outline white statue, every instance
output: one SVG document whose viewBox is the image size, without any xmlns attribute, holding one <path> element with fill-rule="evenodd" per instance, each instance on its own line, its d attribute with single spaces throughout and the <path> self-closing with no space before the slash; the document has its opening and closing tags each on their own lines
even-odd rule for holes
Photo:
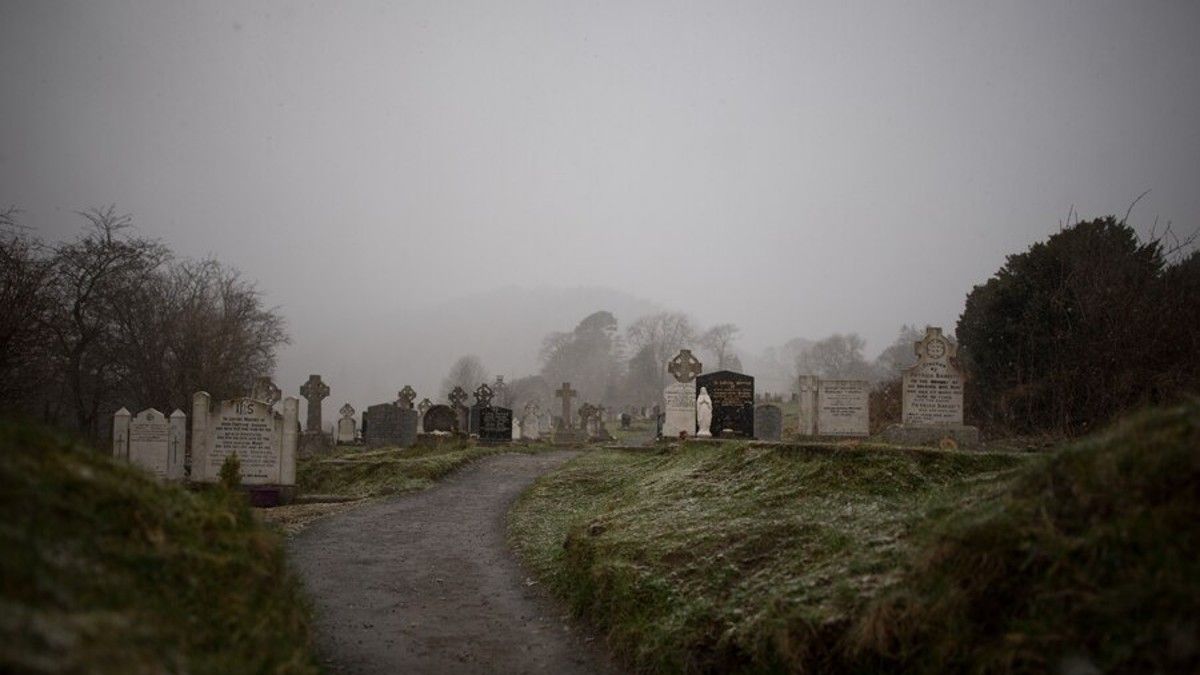
<svg viewBox="0 0 1200 675">
<path fill-rule="evenodd" d="M 712 419 L 712 402 L 707 392 L 705 387 L 701 387 L 696 403 L 698 427 L 697 437 L 701 438 L 712 437 L 710 430 Z"/>
</svg>

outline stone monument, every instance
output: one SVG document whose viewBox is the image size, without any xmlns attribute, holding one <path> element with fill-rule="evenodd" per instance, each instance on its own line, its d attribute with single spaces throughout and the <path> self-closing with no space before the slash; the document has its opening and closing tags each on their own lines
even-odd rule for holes
<svg viewBox="0 0 1200 675">
<path fill-rule="evenodd" d="M 713 408 L 712 434 L 716 437 L 729 437 L 754 438 L 754 378 L 744 374 L 726 370 L 702 375 L 696 378 L 696 386 L 705 388 L 712 400 Z"/>
<path fill-rule="evenodd" d="M 348 402 L 343 405 L 339 411 L 340 416 L 337 426 L 336 440 L 338 444 L 350 444 L 356 442 L 357 438 L 357 432 L 355 419 L 354 418 L 355 410 Z"/>
<path fill-rule="evenodd" d="M 199 391 L 193 396 L 192 415 L 192 454 L 191 479 L 202 482 L 216 482 L 225 457 L 236 454 L 239 459 L 242 485 L 255 487 L 251 495 L 253 503 L 264 505 L 286 501 L 296 482 L 295 469 L 298 440 L 298 399 L 291 397 L 283 399 L 282 414 L 274 412 L 272 398 L 278 400 L 279 390 L 273 384 L 269 387 L 255 387 L 254 392 L 264 399 L 241 398 L 222 401 L 213 409 L 209 393 Z"/>
<path fill-rule="evenodd" d="M 779 406 L 771 404 L 756 405 L 755 411 L 754 426 L 756 438 L 760 440 L 776 442 L 782 439 L 782 412 Z"/>
<path fill-rule="evenodd" d="M 711 438 L 712 408 L 713 407 L 711 398 L 708 394 L 706 388 L 702 387 L 696 401 L 697 435 L 698 438 Z"/>
<path fill-rule="evenodd" d="M 980 439 L 977 427 L 963 425 L 963 390 L 965 376 L 957 365 L 957 346 L 945 337 L 940 327 L 928 326 L 924 337 L 913 345 L 918 358 L 917 363 L 904 371 L 902 379 L 902 423 L 886 429 L 884 435 L 887 442 L 901 444 L 921 444 L 951 440 L 958 446 L 968 447 L 978 445 Z"/>
<path fill-rule="evenodd" d="M 572 423 L 571 399 L 578 395 L 577 391 L 573 390 L 568 382 L 564 382 L 559 390 L 555 390 L 555 397 L 562 399 L 562 416 L 560 424 L 554 431 L 554 443 L 559 444 L 570 444 L 584 442 L 587 437 L 575 429 Z"/>
<path fill-rule="evenodd" d="M 817 417 L 816 431 L 819 436 L 864 437 L 870 436 L 869 401 L 870 382 L 864 380 L 820 380 L 817 389 Z"/>
<path fill-rule="evenodd" d="M 148 471 L 160 480 L 180 480 L 184 475 L 186 440 L 186 415 L 178 409 L 168 418 L 153 408 L 144 410 L 132 417 L 127 409 L 122 408 L 115 413 L 113 422 L 114 456 L 123 459 Z"/>
<path fill-rule="evenodd" d="M 675 380 L 664 389 L 665 416 L 660 434 L 663 439 L 676 439 L 682 434 L 689 436 L 696 434 L 696 387 L 694 383 L 696 376 L 702 372 L 702 363 L 687 349 L 682 349 L 669 363 L 667 369 Z"/>
</svg>

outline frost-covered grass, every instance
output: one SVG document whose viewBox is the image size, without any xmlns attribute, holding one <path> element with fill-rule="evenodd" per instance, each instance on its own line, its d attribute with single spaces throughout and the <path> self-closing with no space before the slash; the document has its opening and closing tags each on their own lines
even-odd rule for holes
<svg viewBox="0 0 1200 675">
<path fill-rule="evenodd" d="M 1107 670 L 1191 671 L 1197 667 L 1200 557 L 1196 544 L 1200 479 L 1200 413 L 1193 407 L 1147 415 L 1108 434 L 1047 456 L 818 445 L 753 448 L 744 444 L 696 445 L 654 453 L 603 451 L 587 453 L 542 479 L 520 498 L 510 515 L 510 540 L 542 581 L 608 635 L 610 647 L 631 666 L 653 672 L 776 671 L 819 672 L 998 672 L 1056 670 L 1073 657 Z"/>
<path fill-rule="evenodd" d="M 28 424 L 0 421 L 0 623 L 0 673 L 317 673 L 309 632 L 309 612 L 296 580 L 287 570 L 280 538 L 253 519 L 244 495 L 215 486 L 197 492 L 158 484 L 148 475 L 59 434 Z"/>
<path fill-rule="evenodd" d="M 449 440 L 436 446 L 400 449 L 392 447 L 369 450 L 342 445 L 334 455 L 303 459 L 297 465 L 297 483 L 300 490 L 310 494 L 333 494 L 360 497 L 384 496 L 427 488 L 454 470 L 476 459 L 505 452 L 539 452 L 547 449 L 546 445 L 483 446 L 473 445 L 465 440 Z"/>
</svg>

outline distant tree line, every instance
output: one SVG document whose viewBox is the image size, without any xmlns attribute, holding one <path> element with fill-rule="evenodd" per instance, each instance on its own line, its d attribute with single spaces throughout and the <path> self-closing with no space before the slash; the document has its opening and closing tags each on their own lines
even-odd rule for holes
<svg viewBox="0 0 1200 675">
<path fill-rule="evenodd" d="M 19 222 L 19 211 L 11 208 L 0 213 L 0 411 L 35 417 L 97 438 L 107 426 L 105 419 L 119 407 L 187 410 L 193 392 L 204 389 L 218 399 L 244 394 L 256 377 L 272 373 L 277 348 L 289 341 L 282 318 L 276 310 L 266 307 L 255 285 L 218 261 L 177 259 L 163 243 L 136 235 L 129 217 L 111 207 L 83 212 L 84 226 L 78 238 L 50 245 L 31 235 Z"/>
</svg>

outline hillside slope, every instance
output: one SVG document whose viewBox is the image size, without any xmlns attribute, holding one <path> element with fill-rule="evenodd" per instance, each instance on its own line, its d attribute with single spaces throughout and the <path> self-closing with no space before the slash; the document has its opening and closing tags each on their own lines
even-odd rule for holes
<svg viewBox="0 0 1200 675">
<path fill-rule="evenodd" d="M 280 540 L 253 520 L 243 498 L 219 488 L 197 493 L 157 484 L 146 475 L 57 434 L 24 424 L 0 421 L 0 571 L 0 671 L 19 673 L 316 673 L 310 650 L 308 611 L 285 564 Z"/>
<path fill-rule="evenodd" d="M 535 573 L 578 612 L 608 632 L 610 646 L 632 667 L 648 672 L 1057 672 L 1075 663 L 1086 672 L 1193 672 L 1200 664 L 1200 539 L 1200 405 L 1146 413 L 1104 434 L 1045 456 L 822 446 L 771 448 L 692 446 L 655 455 L 612 451 L 585 455 L 536 483 L 510 513 L 510 539 Z"/>
</svg>

